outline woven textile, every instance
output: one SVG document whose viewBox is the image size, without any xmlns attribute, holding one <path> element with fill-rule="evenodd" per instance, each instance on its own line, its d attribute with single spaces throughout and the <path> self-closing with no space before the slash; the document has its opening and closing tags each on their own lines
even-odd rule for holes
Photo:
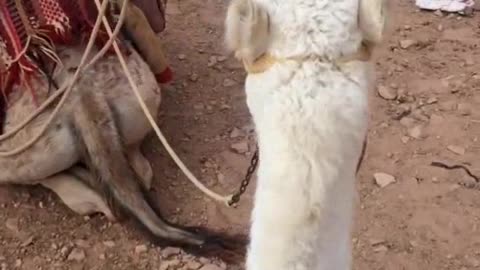
<svg viewBox="0 0 480 270">
<path fill-rule="evenodd" d="M 85 44 L 89 38 L 98 14 L 94 0 L 0 0 L 0 135 L 1 133 L 6 111 L 9 93 L 14 89 L 26 89 L 30 91 L 36 103 L 35 92 L 30 86 L 32 80 L 45 79 L 47 67 L 60 61 L 56 55 L 55 45 L 77 45 L 81 43 Z M 166 83 L 171 80 L 172 74 L 162 50 L 160 41 L 156 35 L 165 29 L 165 14 L 166 0 L 131 0 L 127 13 L 126 21 L 124 25 L 132 40 L 140 50 L 140 52 L 152 69 L 159 83 Z M 106 16 L 113 26 L 113 13 L 119 13 L 119 7 L 110 0 Z M 108 36 L 102 27 L 98 33 L 96 43 L 101 47 L 108 40 Z M 121 42 L 120 48 L 125 52 Z M 20 84 L 21 87 L 13 87 Z"/>
<path fill-rule="evenodd" d="M 83 41 L 89 35 L 97 15 L 97 10 L 93 0 L 0 0 L 0 89 L 4 98 L 8 96 L 14 84 L 24 84 L 29 89 L 29 82 L 35 78 L 35 74 L 42 71 L 38 65 L 39 60 L 58 61 L 55 52 L 55 44 L 68 45 Z M 106 33 L 100 32 L 98 41 L 106 40 Z"/>
</svg>

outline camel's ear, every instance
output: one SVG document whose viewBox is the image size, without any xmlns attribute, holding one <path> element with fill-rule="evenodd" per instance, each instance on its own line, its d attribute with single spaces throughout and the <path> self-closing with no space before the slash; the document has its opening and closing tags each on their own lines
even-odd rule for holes
<svg viewBox="0 0 480 270">
<path fill-rule="evenodd" d="M 267 11 L 252 0 L 232 0 L 229 5 L 225 21 L 225 40 L 226 46 L 229 51 L 234 53 L 237 58 L 248 62 L 252 61 L 264 53 L 268 45 L 270 35 L 269 22 L 269 16 Z"/>
<path fill-rule="evenodd" d="M 370 42 L 374 44 L 380 43 L 382 40 L 386 22 L 387 2 L 389 0 L 359 0 L 359 27 L 363 34 L 364 40 Z"/>
</svg>

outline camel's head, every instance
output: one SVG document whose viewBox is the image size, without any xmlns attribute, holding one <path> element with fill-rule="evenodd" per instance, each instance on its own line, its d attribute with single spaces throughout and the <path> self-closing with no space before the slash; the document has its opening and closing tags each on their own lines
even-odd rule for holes
<svg viewBox="0 0 480 270">
<path fill-rule="evenodd" d="M 353 53 L 357 51 L 362 41 L 367 41 L 371 44 L 376 44 L 382 40 L 385 17 L 384 13 L 387 0 L 238 0 L 232 0 L 227 14 L 226 25 L 227 43 L 232 51 L 246 51 L 247 56 L 251 52 L 256 56 L 262 51 L 280 57 L 299 57 L 315 55 L 321 55 L 334 58 Z"/>
</svg>

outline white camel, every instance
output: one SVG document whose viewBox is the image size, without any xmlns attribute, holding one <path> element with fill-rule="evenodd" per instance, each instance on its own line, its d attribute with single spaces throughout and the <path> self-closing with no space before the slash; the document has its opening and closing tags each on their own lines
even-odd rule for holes
<svg viewBox="0 0 480 270">
<path fill-rule="evenodd" d="M 372 47 L 381 41 L 385 18 L 384 12 L 385 4 L 383 0 L 234 0 L 230 3 L 226 19 L 226 40 L 228 48 L 242 61 L 248 74 L 245 85 L 248 106 L 255 122 L 260 154 L 260 159 L 246 267 L 247 270 L 351 270 L 351 232 L 356 170 L 366 135 L 368 111 L 367 95 L 373 80 L 369 62 Z"/>
</svg>

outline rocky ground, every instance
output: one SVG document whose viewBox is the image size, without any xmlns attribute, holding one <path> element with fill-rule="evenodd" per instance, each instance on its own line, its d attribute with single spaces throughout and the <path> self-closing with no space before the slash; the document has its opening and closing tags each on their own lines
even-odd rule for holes
<svg viewBox="0 0 480 270">
<path fill-rule="evenodd" d="M 476 158 L 480 152 L 480 110 L 475 109 L 480 105 L 480 12 L 470 17 L 418 11 L 411 0 L 391 1 L 393 10 L 387 40 L 376 54 L 378 87 L 371 91 L 371 120 L 367 153 L 358 180 L 358 204 L 354 238 L 355 270 L 373 269 L 404 270 L 448 269 L 455 270 L 480 269 L 480 185 L 461 170 L 448 170 L 430 165 L 436 161 L 451 165 L 466 164 L 474 174 L 480 175 L 480 163 Z M 226 0 L 168 0 L 168 29 L 164 35 L 168 52 L 176 73 L 176 82 L 164 91 L 164 106 L 158 120 L 174 147 L 195 173 L 207 184 L 221 193 L 234 191 L 248 165 L 253 147 L 252 128 L 242 88 L 244 74 L 237 62 L 224 56 L 221 43 L 223 14 Z M 0 269 L 151 269 L 155 270 L 168 269 L 215 270 L 233 267 L 222 262 L 191 256 L 176 248 L 161 249 L 150 245 L 131 223 L 111 224 L 102 216 L 80 217 L 65 208 L 54 195 L 40 188 L 1 187 L 0 192 Z M 246 233 L 254 186 L 250 187 L 239 208 L 229 209 L 205 199 L 185 178 L 166 154 L 159 142 L 152 136 L 146 143 L 144 148 L 155 169 L 155 194 L 161 203 L 160 207 L 170 221 L 187 225 L 200 225 L 222 231 Z"/>
</svg>

